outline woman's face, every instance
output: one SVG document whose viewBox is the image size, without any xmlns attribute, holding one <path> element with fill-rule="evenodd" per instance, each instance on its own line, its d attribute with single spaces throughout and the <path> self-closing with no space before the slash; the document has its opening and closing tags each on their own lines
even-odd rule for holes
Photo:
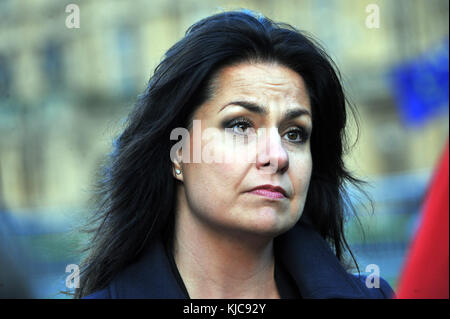
<svg viewBox="0 0 450 319">
<path fill-rule="evenodd" d="M 174 176 L 182 181 L 182 195 L 190 218 L 221 231 L 235 231 L 269 237 L 274 237 L 286 231 L 293 226 L 301 216 L 305 202 L 312 170 L 312 161 L 310 149 L 310 139 L 312 124 L 310 100 L 302 77 L 289 68 L 273 63 L 243 63 L 223 68 L 215 77 L 212 97 L 199 107 L 194 114 L 194 129 L 190 131 L 190 163 L 181 163 L 182 174 Z M 183 148 L 182 153 L 187 152 L 187 148 Z M 282 191 L 273 187 L 282 187 Z M 261 185 L 272 185 L 265 188 Z"/>
</svg>

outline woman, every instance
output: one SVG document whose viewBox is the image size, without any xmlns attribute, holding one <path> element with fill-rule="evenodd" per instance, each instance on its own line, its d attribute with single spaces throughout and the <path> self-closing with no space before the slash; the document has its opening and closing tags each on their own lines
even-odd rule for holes
<svg viewBox="0 0 450 319">
<path fill-rule="evenodd" d="M 100 222 L 91 241 L 90 253 L 85 261 L 77 297 L 100 298 L 384 298 L 392 296 L 392 288 L 382 279 L 378 289 L 367 288 L 364 278 L 348 274 L 344 267 L 346 251 L 350 252 L 343 233 L 344 201 L 343 182 L 359 183 L 345 169 L 342 158 L 345 145 L 346 99 L 330 58 L 312 40 L 289 26 L 244 12 L 225 12 L 203 19 L 189 28 L 184 38 L 169 49 L 129 117 L 127 126 L 117 140 L 101 186 L 101 204 L 96 216 Z"/>
</svg>

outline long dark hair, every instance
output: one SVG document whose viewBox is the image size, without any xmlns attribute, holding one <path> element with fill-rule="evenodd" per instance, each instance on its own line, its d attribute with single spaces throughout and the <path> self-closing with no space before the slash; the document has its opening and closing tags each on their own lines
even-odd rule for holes
<svg viewBox="0 0 450 319">
<path fill-rule="evenodd" d="M 75 293 L 75 297 L 82 297 L 105 287 L 115 275 L 139 256 L 145 246 L 156 236 L 172 236 L 176 203 L 176 181 L 172 176 L 172 163 L 170 159 L 170 149 L 175 142 L 169 138 L 172 129 L 179 127 L 188 127 L 195 109 L 209 98 L 211 91 L 211 78 L 224 66 L 247 61 L 276 62 L 286 66 L 297 72 L 305 81 L 311 101 L 314 128 L 311 138 L 311 147 L 313 170 L 302 220 L 307 220 L 330 244 L 339 260 L 343 261 L 345 250 L 351 253 L 344 235 L 344 218 L 346 205 L 344 183 L 349 182 L 356 185 L 361 182 L 347 171 L 342 160 L 347 144 L 345 130 L 347 118 L 347 102 L 336 66 L 319 44 L 309 36 L 286 24 L 276 23 L 267 18 L 245 11 L 234 11 L 220 13 L 203 19 L 189 28 L 183 38 L 168 50 L 162 61 L 156 68 L 144 93 L 140 95 L 122 133 L 115 141 L 114 148 L 104 169 L 96 195 L 99 200 L 93 216 L 95 222 L 87 256 L 82 266 L 80 286 Z"/>
</svg>

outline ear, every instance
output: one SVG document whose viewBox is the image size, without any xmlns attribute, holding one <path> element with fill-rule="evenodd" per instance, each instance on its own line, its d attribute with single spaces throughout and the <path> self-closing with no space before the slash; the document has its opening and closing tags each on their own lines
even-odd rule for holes
<svg viewBox="0 0 450 319">
<path fill-rule="evenodd" d="M 183 182 L 183 177 L 182 160 L 182 148 L 180 148 L 176 151 L 176 155 L 174 159 L 173 160 L 173 177 L 178 180 L 182 182 Z"/>
</svg>

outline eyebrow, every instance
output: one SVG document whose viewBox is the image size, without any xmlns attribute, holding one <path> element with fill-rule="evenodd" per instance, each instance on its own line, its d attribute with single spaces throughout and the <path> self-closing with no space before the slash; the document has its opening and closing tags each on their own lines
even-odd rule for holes
<svg viewBox="0 0 450 319">
<path fill-rule="evenodd" d="M 227 104 L 220 109 L 218 113 L 220 112 L 228 106 L 231 105 L 235 105 L 240 106 L 254 113 L 263 115 L 267 115 L 268 113 L 267 108 L 259 105 L 255 103 L 246 101 L 234 101 Z M 285 112 L 284 117 L 285 120 L 289 120 L 305 115 L 309 116 L 312 120 L 312 116 L 311 113 L 307 110 L 302 108 L 298 108 L 296 109 L 292 109 Z"/>
</svg>

